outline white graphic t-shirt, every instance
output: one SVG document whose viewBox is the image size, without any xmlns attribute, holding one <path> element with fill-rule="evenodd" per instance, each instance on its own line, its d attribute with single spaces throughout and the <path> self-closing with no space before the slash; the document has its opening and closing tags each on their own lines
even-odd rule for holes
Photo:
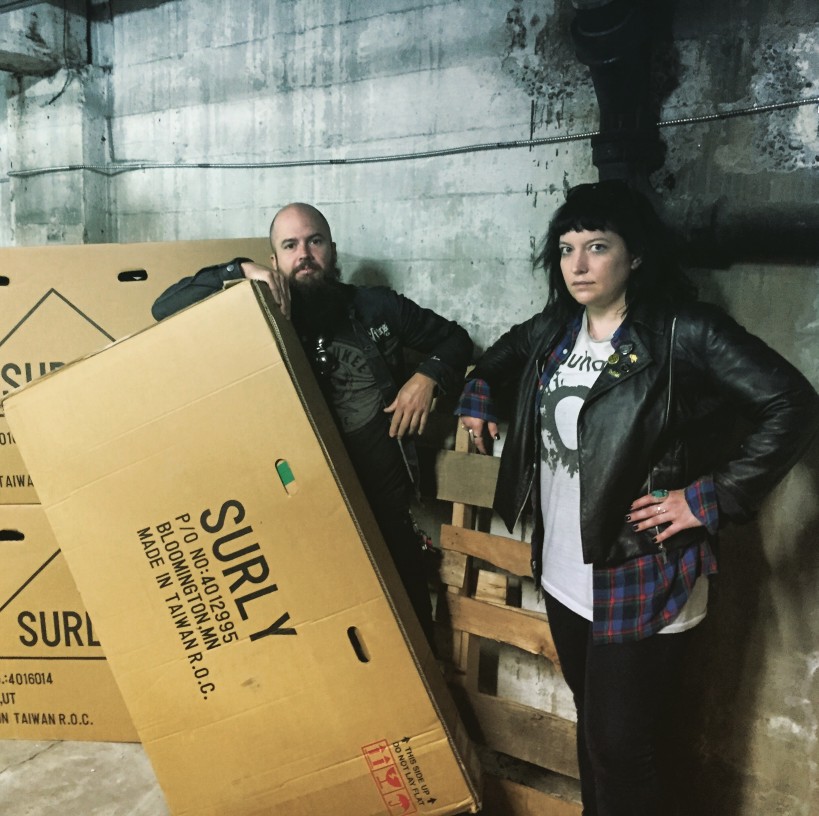
<svg viewBox="0 0 819 816">
<path fill-rule="evenodd" d="M 540 396 L 541 456 L 540 481 L 541 508 L 544 526 L 542 586 L 548 593 L 577 614 L 592 620 L 592 566 L 583 563 L 580 527 L 580 488 L 577 431 L 578 415 L 588 393 L 613 351 L 610 338 L 600 341 L 593 340 L 588 333 L 585 316 L 572 353 L 561 364 Z"/>
</svg>

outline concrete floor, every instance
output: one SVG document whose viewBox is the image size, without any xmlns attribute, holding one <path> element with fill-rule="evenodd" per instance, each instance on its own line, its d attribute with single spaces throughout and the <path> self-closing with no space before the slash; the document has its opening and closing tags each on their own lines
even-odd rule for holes
<svg viewBox="0 0 819 816">
<path fill-rule="evenodd" d="M 0 740 L 0 813 L 4 816 L 169 816 L 169 811 L 150 765 L 140 744 L 87 742 L 44 742 Z"/>
<path fill-rule="evenodd" d="M 68 741 L 28 741 L 0 740 L 0 816 L 171 816 L 150 764 L 140 744 Z M 516 779 L 518 783 L 532 785 L 557 797 L 555 813 L 580 816 L 578 783 L 574 780 L 539 772 L 548 776 L 548 780 Z M 481 751 L 483 764 L 495 775 L 515 781 L 516 774 Z M 492 806 L 488 778 L 486 780 L 484 816 L 508 816 L 507 807 Z"/>
</svg>

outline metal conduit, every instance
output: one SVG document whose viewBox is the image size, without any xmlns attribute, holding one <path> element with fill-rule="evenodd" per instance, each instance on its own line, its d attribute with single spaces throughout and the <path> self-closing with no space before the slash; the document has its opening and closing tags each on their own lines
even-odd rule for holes
<svg viewBox="0 0 819 816">
<path fill-rule="evenodd" d="M 111 176 L 141 170 L 168 169 L 278 169 L 317 166 L 348 165 L 405 161 L 498 150 L 525 148 L 590 139 L 600 134 L 600 130 L 574 134 L 568 134 L 530 139 L 468 145 L 407 153 L 356 157 L 263 162 L 154 162 L 122 161 L 103 164 L 73 164 L 7 171 L 8 178 L 24 178 L 60 172 L 91 171 Z M 677 127 L 784 110 L 819 103 L 819 95 L 802 99 L 761 105 L 689 117 L 681 117 L 656 123 L 657 128 Z"/>
</svg>

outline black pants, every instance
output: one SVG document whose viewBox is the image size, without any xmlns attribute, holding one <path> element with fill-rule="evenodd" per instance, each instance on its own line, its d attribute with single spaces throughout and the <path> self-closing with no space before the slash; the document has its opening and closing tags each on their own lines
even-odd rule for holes
<svg viewBox="0 0 819 816">
<path fill-rule="evenodd" d="M 436 652 L 435 646 L 431 599 L 424 556 L 419 539 L 415 532 L 411 517 L 406 509 L 381 510 L 374 507 L 377 522 L 392 556 L 405 589 L 433 652 Z"/>
<path fill-rule="evenodd" d="M 642 640 L 618 644 L 592 645 L 591 622 L 577 615 L 547 594 L 546 607 L 553 638 L 565 680 L 573 694 L 578 716 L 577 743 L 584 816 L 666 816 L 672 809 L 658 774 L 657 749 L 659 731 L 678 696 L 678 684 L 689 633 L 650 636 Z"/>
<path fill-rule="evenodd" d="M 389 421 L 384 414 L 379 414 L 368 424 L 354 433 L 345 435 L 345 444 L 361 484 L 423 630 L 434 652 L 434 633 L 431 602 L 424 554 L 414 529 L 409 511 L 413 491 L 408 471 L 397 440 L 388 436 Z"/>
</svg>

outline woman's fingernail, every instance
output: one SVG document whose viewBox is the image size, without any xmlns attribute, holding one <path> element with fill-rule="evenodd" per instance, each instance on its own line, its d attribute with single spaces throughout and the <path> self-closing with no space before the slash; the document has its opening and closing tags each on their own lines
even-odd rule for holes
<svg viewBox="0 0 819 816">
<path fill-rule="evenodd" d="M 500 440 L 500 434 L 498 433 L 494 435 L 494 439 L 496 440 Z"/>
<path fill-rule="evenodd" d="M 637 531 L 639 525 L 637 524 L 633 524 L 632 526 L 632 530 Z"/>
<path fill-rule="evenodd" d="M 630 515 L 626 515 L 625 519 L 628 523 L 629 522 L 632 520 L 632 516 Z"/>
</svg>

